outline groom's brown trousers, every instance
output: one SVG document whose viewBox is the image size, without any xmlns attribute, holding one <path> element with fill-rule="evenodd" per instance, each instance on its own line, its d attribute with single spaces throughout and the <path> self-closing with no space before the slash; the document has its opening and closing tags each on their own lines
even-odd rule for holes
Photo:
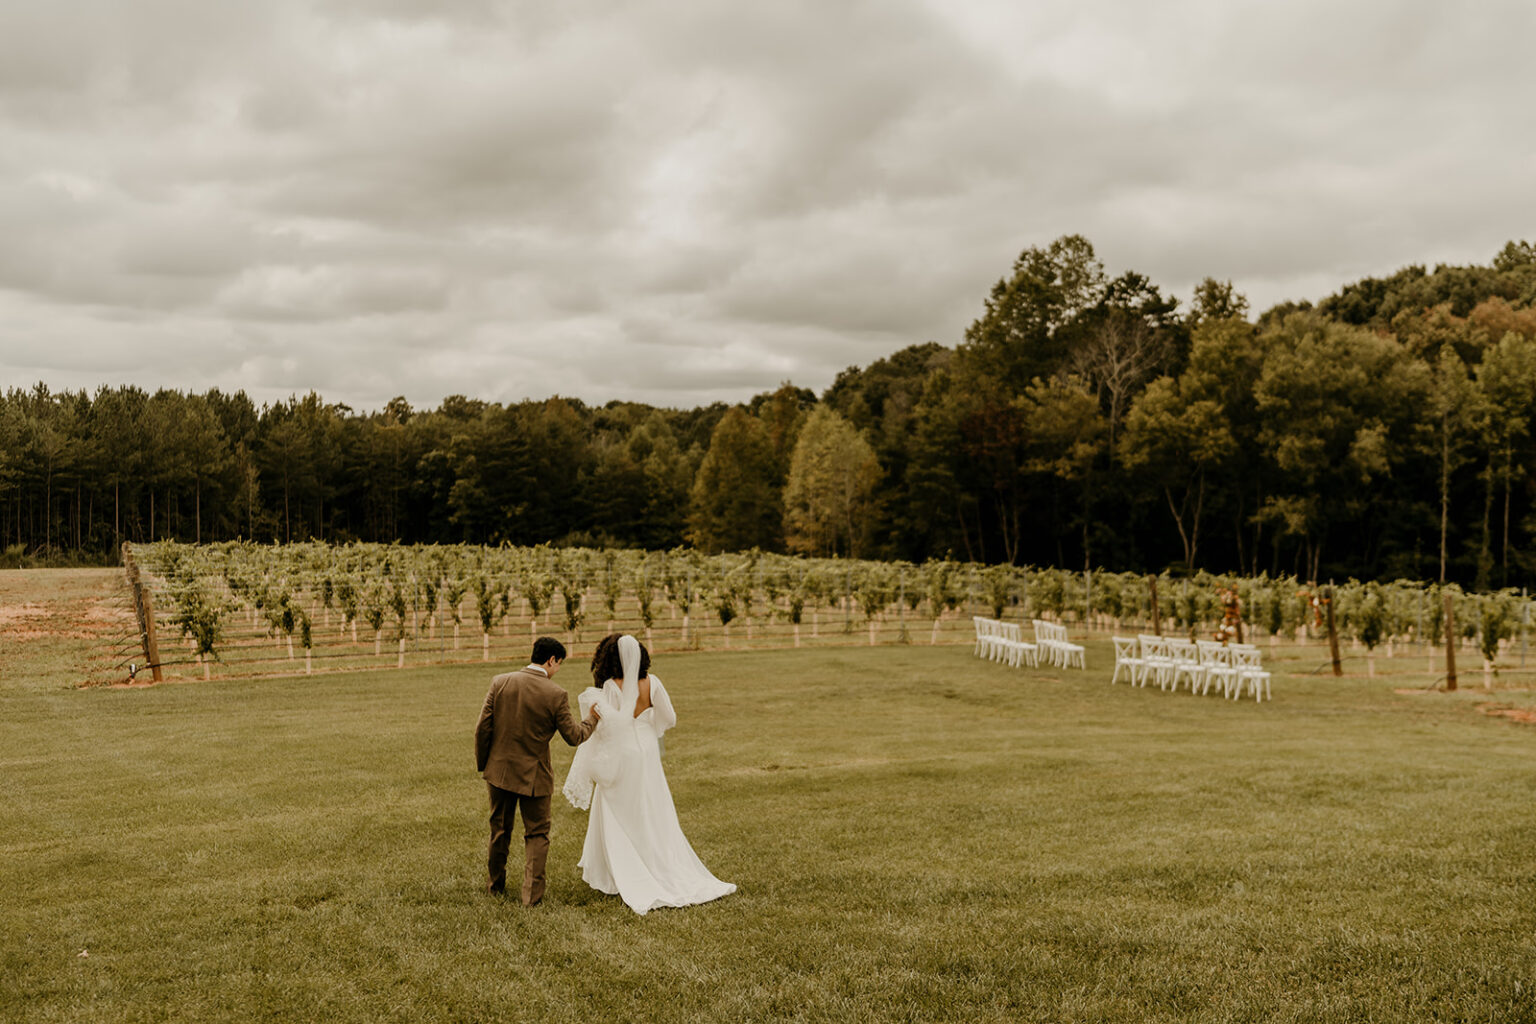
<svg viewBox="0 0 1536 1024">
<path fill-rule="evenodd" d="M 489 786 L 491 809 L 488 889 L 505 891 L 505 868 L 514 816 L 520 804 L 525 834 L 525 867 L 521 902 L 531 906 L 541 902 L 545 892 L 545 866 L 548 852 L 552 796 L 554 789 L 549 740 L 557 731 L 569 746 L 577 746 L 591 735 L 598 721 L 595 707 L 581 723 L 572 720 L 567 692 L 536 665 L 494 677 L 475 730 L 477 766 Z"/>
<path fill-rule="evenodd" d="M 526 906 L 538 905 L 545 893 L 546 883 L 545 875 L 551 820 L 551 795 L 533 796 L 508 791 L 488 783 L 491 810 L 490 817 L 491 835 L 488 860 L 489 888 L 493 891 L 505 891 L 506 869 L 515 814 L 520 807 L 524 825 L 525 861 L 520 901 Z"/>
</svg>

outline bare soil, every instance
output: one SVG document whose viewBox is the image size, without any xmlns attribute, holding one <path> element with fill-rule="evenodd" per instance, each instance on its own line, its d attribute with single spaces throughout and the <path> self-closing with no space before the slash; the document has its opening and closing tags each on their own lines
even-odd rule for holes
<svg viewBox="0 0 1536 1024">
<path fill-rule="evenodd" d="M 0 643 L 6 650 L 9 671 L 17 673 L 35 671 L 52 675 L 50 670 L 61 657 L 76 667 L 78 685 L 92 685 L 126 678 L 128 660 L 145 660 L 136 646 L 138 630 L 123 572 L 119 569 L 34 569 L 0 570 Z"/>
<path fill-rule="evenodd" d="M 1481 701 L 1471 706 L 1484 715 L 1502 718 L 1513 722 L 1536 725 L 1536 708 L 1492 701 Z M 1437 688 L 1394 688 L 1394 693 L 1406 696 L 1437 695 L 1446 692 Z M 1530 691 L 1520 687 L 1511 691 L 1523 693 Z"/>
<path fill-rule="evenodd" d="M 1490 702 L 1484 702 L 1476 705 L 1477 709 L 1484 714 L 1526 724 L 1536 724 L 1536 709 L 1518 707 Z"/>
</svg>

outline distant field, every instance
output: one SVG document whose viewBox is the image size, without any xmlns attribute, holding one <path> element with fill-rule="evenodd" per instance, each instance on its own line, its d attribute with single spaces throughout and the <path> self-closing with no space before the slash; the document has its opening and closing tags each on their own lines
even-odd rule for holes
<svg viewBox="0 0 1536 1024">
<path fill-rule="evenodd" d="M 1320 648 L 1280 648 L 1274 702 L 1259 705 L 1108 685 L 1108 641 L 1090 638 L 1089 672 L 1018 671 L 976 661 L 962 648 L 901 647 L 666 655 L 656 664 L 680 710 L 666 763 L 684 827 L 706 863 L 741 892 L 713 905 L 636 917 L 616 900 L 586 890 L 575 873 L 585 816 L 557 802 L 547 904 L 533 912 L 482 896 L 485 794 L 472 766 L 471 729 L 492 667 L 477 665 L 124 689 L 73 687 L 92 674 L 92 609 L 113 584 L 109 573 L 0 573 L 0 773 L 0 1020 L 9 1021 L 922 1021 L 1536 1021 L 1536 727 L 1478 712 L 1478 705 L 1531 706 L 1526 691 L 1399 694 L 1429 681 L 1424 658 L 1378 659 L 1378 679 L 1319 675 Z M 559 677 L 573 692 L 586 681 L 575 664 Z"/>
</svg>

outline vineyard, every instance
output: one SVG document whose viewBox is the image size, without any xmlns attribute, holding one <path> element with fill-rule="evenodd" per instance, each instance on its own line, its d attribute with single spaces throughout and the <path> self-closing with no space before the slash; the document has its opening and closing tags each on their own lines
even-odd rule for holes
<svg viewBox="0 0 1536 1024">
<path fill-rule="evenodd" d="M 798 558 L 755 552 L 709 556 L 690 549 L 656 552 L 575 548 L 225 543 L 201 546 L 164 542 L 124 548 L 129 575 L 141 581 L 154 633 L 159 637 L 158 665 L 170 675 L 247 676 L 477 661 L 511 662 L 525 657 L 533 637 L 546 633 L 563 638 L 574 655 L 614 629 L 634 633 L 656 651 L 894 644 L 971 644 L 973 614 L 1015 621 L 1044 618 L 1084 631 L 1209 634 L 1223 621 L 1222 588 L 1238 594 L 1242 632 L 1273 644 L 1314 642 L 1324 634 L 1324 610 L 1331 610 L 1338 633 L 1374 672 L 1375 653 L 1410 646 L 1431 653 L 1444 644 L 1448 611 L 1453 637 L 1492 670 L 1516 643 L 1522 668 L 1529 611 L 1526 595 L 1513 591 L 1478 594 L 1409 581 L 1312 586 L 1290 578 L 1245 578 L 1199 574 L 1188 578 L 982 565 L 937 559 L 923 564 Z M 143 655 L 122 664 L 131 673 L 143 663 Z"/>
</svg>

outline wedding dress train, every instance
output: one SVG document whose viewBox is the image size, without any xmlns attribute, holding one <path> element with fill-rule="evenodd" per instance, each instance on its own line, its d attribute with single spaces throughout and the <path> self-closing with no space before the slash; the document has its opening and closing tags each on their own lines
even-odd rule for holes
<svg viewBox="0 0 1536 1024">
<path fill-rule="evenodd" d="M 600 892 L 619 895 L 638 915 L 657 907 L 679 907 L 710 901 L 734 892 L 737 886 L 717 879 L 698 858 L 681 829 L 661 761 L 661 737 L 677 718 L 660 679 L 649 677 L 652 706 L 637 716 L 639 647 L 633 637 L 625 636 L 618 643 L 625 679 L 585 691 L 577 698 L 584 718 L 594 703 L 602 705 L 598 730 L 578 748 L 562 793 L 575 807 L 591 809 L 580 867 L 585 881 Z"/>
</svg>

